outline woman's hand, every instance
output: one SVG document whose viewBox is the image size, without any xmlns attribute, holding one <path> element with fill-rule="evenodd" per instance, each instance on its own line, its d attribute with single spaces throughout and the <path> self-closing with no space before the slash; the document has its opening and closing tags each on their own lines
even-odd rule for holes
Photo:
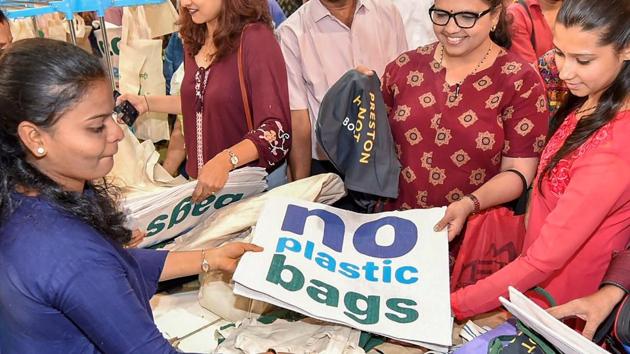
<svg viewBox="0 0 630 354">
<path fill-rule="evenodd" d="M 590 340 L 592 340 L 595 333 L 600 324 L 605 320 L 615 307 L 623 298 L 625 291 L 617 286 L 611 285 L 606 285 L 597 292 L 588 296 L 574 300 L 562 305 L 551 308 L 547 310 L 554 317 L 560 319 L 568 317 L 576 316 L 586 321 L 582 335 Z"/>
<path fill-rule="evenodd" d="M 121 94 L 116 101 L 116 106 L 127 100 L 139 113 L 139 116 L 149 112 L 148 100 L 146 96 L 142 96 L 130 94 Z"/>
<path fill-rule="evenodd" d="M 234 272 L 239 261 L 243 254 L 247 252 L 260 252 L 264 249 L 259 246 L 248 243 L 236 242 L 206 251 L 206 257 L 212 269 L 219 270 L 226 272 Z"/>
<path fill-rule="evenodd" d="M 124 246 L 127 248 L 134 248 L 138 246 L 144 239 L 146 236 L 146 232 L 143 231 L 139 229 L 136 229 L 132 231 L 132 237 L 130 241 Z"/>
<path fill-rule="evenodd" d="M 225 152 L 221 152 L 205 164 L 199 172 L 198 175 L 197 184 L 192 195 L 192 203 L 198 203 L 204 200 L 213 194 L 221 190 L 225 185 L 228 179 L 229 173 L 232 169 L 232 165 L 229 160 L 229 156 Z"/>
<path fill-rule="evenodd" d="M 450 243 L 461 231 L 468 217 L 474 211 L 474 203 L 468 198 L 466 197 L 458 201 L 451 203 L 447 208 L 445 215 L 434 227 L 434 231 L 441 231 L 446 227 L 448 227 L 448 239 Z"/>
<path fill-rule="evenodd" d="M 363 65 L 358 65 L 355 69 L 355 70 L 364 75 L 370 76 L 374 75 L 374 71 Z"/>
</svg>

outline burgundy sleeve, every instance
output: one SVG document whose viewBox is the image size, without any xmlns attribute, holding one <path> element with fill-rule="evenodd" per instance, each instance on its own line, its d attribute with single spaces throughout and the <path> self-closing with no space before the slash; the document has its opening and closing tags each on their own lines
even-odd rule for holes
<svg viewBox="0 0 630 354">
<path fill-rule="evenodd" d="M 602 286 L 609 284 L 617 286 L 623 289 L 627 292 L 630 288 L 630 249 L 616 254 L 612 260 L 607 272 L 604 277 L 602 282 Z"/>
<path fill-rule="evenodd" d="M 544 147 L 549 123 L 549 114 L 544 87 L 537 72 L 526 64 L 512 62 L 507 65 L 522 65 L 518 78 L 519 88 L 514 90 L 510 105 L 502 112 L 505 137 L 505 144 L 502 156 L 517 158 L 528 158 L 539 157 Z"/>
<path fill-rule="evenodd" d="M 250 140 L 255 144 L 259 154 L 259 166 L 267 168 L 279 165 L 286 156 L 291 145 L 291 127 L 286 65 L 279 45 L 271 29 L 261 24 L 256 24 L 248 27 L 244 35 L 243 51 L 244 59 L 243 67 L 250 104 L 252 108 L 253 130 L 247 133 L 245 138 Z"/>
</svg>

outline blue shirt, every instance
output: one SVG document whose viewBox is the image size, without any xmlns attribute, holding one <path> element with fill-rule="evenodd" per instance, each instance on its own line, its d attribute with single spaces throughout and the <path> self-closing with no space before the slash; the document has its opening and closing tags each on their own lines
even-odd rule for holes
<svg viewBox="0 0 630 354">
<path fill-rule="evenodd" d="M 279 5 L 276 0 L 268 0 L 268 6 L 274 23 L 274 27 L 278 27 L 280 24 L 286 20 L 286 16 L 282 9 Z"/>
<path fill-rule="evenodd" d="M 0 225 L 0 352 L 5 353 L 177 353 L 154 325 L 149 300 L 156 290 L 167 252 L 136 249 L 128 251 L 101 236 L 96 230 L 76 218 L 63 213 L 52 204 L 42 199 L 14 194 L 14 199 L 18 205 L 13 213 Z"/>
</svg>

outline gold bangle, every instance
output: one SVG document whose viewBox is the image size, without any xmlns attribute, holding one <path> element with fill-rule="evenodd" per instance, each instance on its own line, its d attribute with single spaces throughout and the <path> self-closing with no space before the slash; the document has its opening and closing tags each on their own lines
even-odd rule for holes
<svg viewBox="0 0 630 354">
<path fill-rule="evenodd" d="M 145 102 L 147 106 L 147 112 L 150 112 L 150 109 L 147 96 L 145 95 L 143 95 L 143 96 L 145 100 Z"/>
</svg>

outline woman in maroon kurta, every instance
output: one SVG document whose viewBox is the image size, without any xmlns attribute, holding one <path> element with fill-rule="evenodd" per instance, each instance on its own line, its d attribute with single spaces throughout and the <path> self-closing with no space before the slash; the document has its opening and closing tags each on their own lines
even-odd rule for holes
<svg viewBox="0 0 630 354">
<path fill-rule="evenodd" d="M 278 167 L 286 156 L 290 147 L 291 132 L 286 69 L 282 53 L 273 33 L 267 2 L 263 0 L 223 0 L 198 3 L 182 0 L 181 19 L 182 28 L 180 32 L 185 46 L 185 76 L 182 83 L 181 96 L 146 96 L 122 95 L 119 100 L 128 100 L 142 113 L 149 111 L 183 114 L 188 174 L 199 181 L 193 195 L 193 202 L 198 202 L 224 187 L 231 170 L 244 165 L 258 165 L 270 170 Z M 238 66 L 238 49 L 242 40 L 243 74 L 253 122 L 253 129 L 249 131 L 241 94 Z"/>
<path fill-rule="evenodd" d="M 439 56 L 440 44 L 432 44 L 414 51 L 405 53 L 387 67 L 384 82 L 384 96 L 386 104 L 390 107 L 390 122 L 398 154 L 403 166 L 400 179 L 400 195 L 391 208 L 409 209 L 445 206 L 460 199 L 474 191 L 500 172 L 502 157 L 521 158 L 537 158 L 544 147 L 547 117 L 543 89 L 535 71 L 513 54 L 501 50 L 492 66 L 468 77 L 461 86 L 459 95 L 455 97 L 453 91 L 444 80 L 445 70 L 434 57 Z"/>
<path fill-rule="evenodd" d="M 467 217 L 471 213 L 516 199 L 522 192 L 522 182 L 516 173 L 500 173 L 510 169 L 519 171 L 529 181 L 533 180 L 539 155 L 544 145 L 548 119 L 543 85 L 534 69 L 522 59 L 506 51 L 510 44 L 508 23 L 500 0 L 436 0 L 429 13 L 439 42 L 404 53 L 387 66 L 383 80 L 383 97 L 390 111 L 390 124 L 402 166 L 398 199 L 390 205 L 390 209 L 422 208 L 448 206 L 445 216 L 435 228 L 439 230 L 449 225 L 449 239 L 454 238 L 461 230 Z"/>
</svg>

